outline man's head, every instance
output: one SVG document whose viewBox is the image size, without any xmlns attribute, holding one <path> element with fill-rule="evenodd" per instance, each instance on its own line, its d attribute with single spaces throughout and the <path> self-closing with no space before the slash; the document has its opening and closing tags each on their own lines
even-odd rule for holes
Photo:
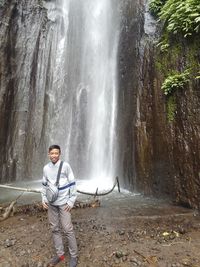
<svg viewBox="0 0 200 267">
<path fill-rule="evenodd" d="M 51 161 L 51 162 L 55 164 L 60 158 L 61 151 L 60 146 L 56 145 L 51 145 L 49 148 L 49 153 L 48 151 L 49 158 Z"/>
</svg>

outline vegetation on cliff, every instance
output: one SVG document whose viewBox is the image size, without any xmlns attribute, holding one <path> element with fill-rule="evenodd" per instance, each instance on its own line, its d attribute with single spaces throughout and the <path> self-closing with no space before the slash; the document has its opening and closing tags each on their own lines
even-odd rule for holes
<svg viewBox="0 0 200 267">
<path fill-rule="evenodd" d="M 199 0 L 151 0 L 149 5 L 150 11 L 158 20 L 163 29 L 161 39 L 157 45 L 160 55 L 156 64 L 164 79 L 161 89 L 162 89 L 167 98 L 167 113 L 169 121 L 173 121 L 175 116 L 176 106 L 176 89 L 185 88 L 190 82 L 200 78 L 199 73 L 200 65 L 198 57 L 199 46 L 197 45 L 199 41 L 200 23 L 200 4 Z"/>
<path fill-rule="evenodd" d="M 153 14 L 159 17 L 159 19 L 165 23 L 167 31 L 171 33 L 177 34 L 178 33 L 182 33 L 185 37 L 191 35 L 200 31 L 200 4 L 199 0 L 184 0 L 186 1 L 178 0 L 151 0 L 150 5 L 150 9 Z"/>
<path fill-rule="evenodd" d="M 188 69 L 181 73 L 175 73 L 171 75 L 168 76 L 163 83 L 161 88 L 164 92 L 165 96 L 166 95 L 172 94 L 174 90 L 178 89 L 183 88 L 186 83 L 189 82 L 189 78 L 190 72 Z"/>
</svg>

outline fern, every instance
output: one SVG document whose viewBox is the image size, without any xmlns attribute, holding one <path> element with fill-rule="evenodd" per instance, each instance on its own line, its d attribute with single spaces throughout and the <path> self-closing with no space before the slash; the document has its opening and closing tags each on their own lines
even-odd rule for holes
<svg viewBox="0 0 200 267">
<path fill-rule="evenodd" d="M 195 33 L 198 33 L 200 30 L 200 1 L 198 0 L 184 0 L 186 1 L 178 0 L 168 0 L 162 8 L 160 12 L 159 13 L 159 19 L 164 20 L 167 26 L 167 30 L 170 32 L 175 33 L 173 34 L 181 33 L 186 37 Z"/>
<path fill-rule="evenodd" d="M 153 14 L 155 16 L 157 16 L 161 10 L 161 9 L 164 5 L 166 1 L 167 0 L 151 0 L 149 4 L 149 9 L 152 15 Z"/>
<path fill-rule="evenodd" d="M 183 88 L 188 81 L 189 83 L 189 78 L 190 72 L 191 71 L 187 70 L 182 73 L 176 73 L 168 76 L 163 83 L 161 88 L 164 92 L 165 95 L 170 95 L 177 89 Z"/>
</svg>

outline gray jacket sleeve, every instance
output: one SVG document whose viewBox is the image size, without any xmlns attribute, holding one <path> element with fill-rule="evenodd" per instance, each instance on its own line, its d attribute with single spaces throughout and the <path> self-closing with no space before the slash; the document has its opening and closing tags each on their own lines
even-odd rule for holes
<svg viewBox="0 0 200 267">
<path fill-rule="evenodd" d="M 48 203 L 48 201 L 46 197 L 46 187 L 47 181 L 45 176 L 45 172 L 43 168 L 43 173 L 42 184 L 42 188 L 41 192 L 42 200 L 43 203 Z"/>
<path fill-rule="evenodd" d="M 68 182 L 70 183 L 74 183 L 74 185 L 70 186 L 69 193 L 69 197 L 67 201 L 67 203 L 71 208 L 73 207 L 77 197 L 77 188 L 76 183 L 73 172 L 69 164 L 67 170 Z"/>
</svg>

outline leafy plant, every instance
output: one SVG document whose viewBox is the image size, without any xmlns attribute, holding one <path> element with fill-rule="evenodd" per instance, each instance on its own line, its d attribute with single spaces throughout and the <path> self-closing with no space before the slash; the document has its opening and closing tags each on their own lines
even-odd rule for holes
<svg viewBox="0 0 200 267">
<path fill-rule="evenodd" d="M 186 83 L 189 82 L 189 78 L 190 72 L 191 71 L 187 70 L 182 73 L 176 73 L 168 76 L 163 83 L 161 87 L 161 88 L 164 92 L 165 95 L 171 95 L 174 90 L 178 89 L 183 88 Z"/>
<path fill-rule="evenodd" d="M 200 71 L 199 71 L 197 77 L 196 75 L 195 79 L 200 79 Z"/>
<path fill-rule="evenodd" d="M 180 0 L 168 0 L 162 8 L 160 12 L 159 13 L 159 19 L 164 20 L 167 26 L 167 30 L 175 34 L 179 33 L 183 33 L 184 37 L 191 35 L 200 31 L 200 1 L 198 0 L 186 0 L 184 1 Z"/>
<path fill-rule="evenodd" d="M 161 10 L 161 9 L 164 5 L 166 1 L 167 0 L 151 0 L 149 4 L 149 9 L 151 13 L 152 14 L 156 16 L 158 15 Z"/>
<path fill-rule="evenodd" d="M 157 44 L 157 47 L 160 47 L 160 51 L 163 52 L 167 51 L 170 45 L 169 46 L 169 42 L 168 44 L 166 40 L 162 41 Z"/>
</svg>

